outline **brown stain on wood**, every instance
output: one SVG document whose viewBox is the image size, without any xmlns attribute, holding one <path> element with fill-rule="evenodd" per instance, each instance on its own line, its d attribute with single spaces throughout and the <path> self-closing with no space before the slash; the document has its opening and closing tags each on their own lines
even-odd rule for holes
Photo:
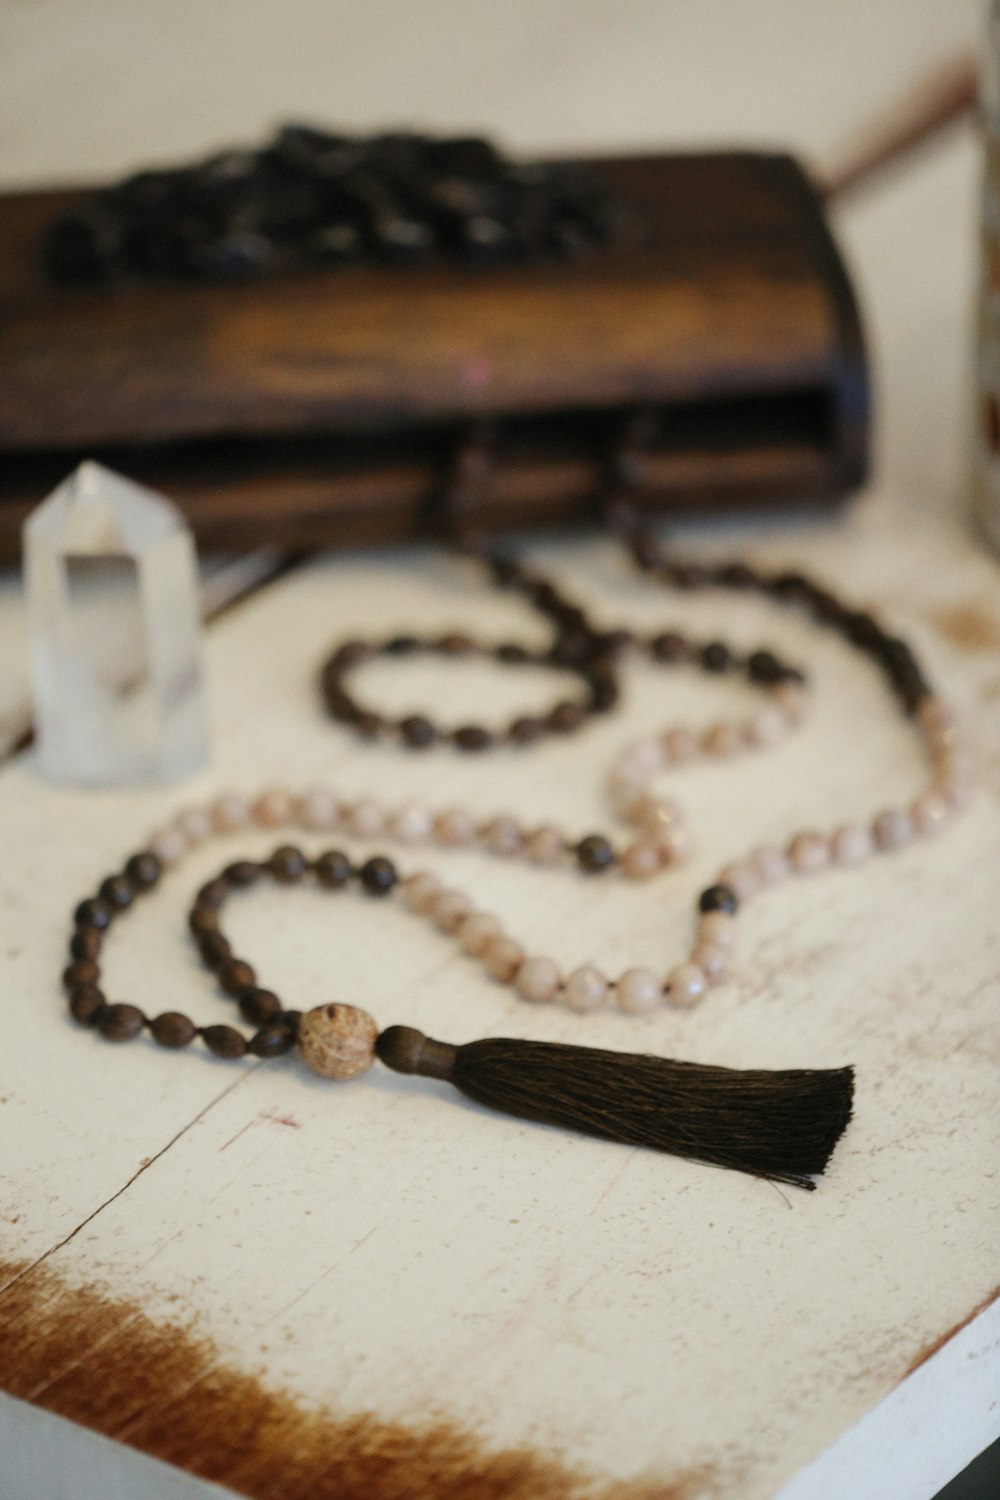
<svg viewBox="0 0 1000 1500">
<path fill-rule="evenodd" d="M 967 1315 L 923 1348 L 908 1366 L 904 1378 L 910 1375 L 931 1358 L 955 1336 L 971 1323 L 1000 1297 L 1000 1283 L 987 1296 L 977 1303 Z"/>
<path fill-rule="evenodd" d="M 182 1327 L 154 1321 L 140 1306 L 91 1285 L 69 1287 L 49 1265 L 0 1265 L 0 1351 L 0 1389 L 202 1477 L 259 1500 L 541 1500 L 704 1500 L 726 1492 L 715 1469 L 688 1470 L 667 1480 L 640 1479 L 611 1483 L 570 1467 L 552 1455 L 525 1448 L 491 1450 L 471 1434 L 441 1420 L 413 1427 L 363 1414 L 349 1416 L 307 1407 L 288 1393 L 223 1363 L 209 1340 Z"/>
<path fill-rule="evenodd" d="M 988 607 L 976 603 L 960 603 L 936 611 L 930 616 L 931 622 L 948 641 L 963 651 L 975 653 L 1000 649 L 1000 622 Z"/>
</svg>

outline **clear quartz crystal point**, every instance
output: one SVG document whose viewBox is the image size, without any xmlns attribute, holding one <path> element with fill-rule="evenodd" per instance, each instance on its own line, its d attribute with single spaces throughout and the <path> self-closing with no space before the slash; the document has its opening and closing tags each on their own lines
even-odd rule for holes
<svg viewBox="0 0 1000 1500">
<path fill-rule="evenodd" d="M 201 669 L 198 579 L 193 539 L 179 511 L 170 501 L 94 462 L 84 462 L 31 513 L 24 527 L 24 560 L 39 767 L 45 776 L 63 783 L 98 786 L 138 784 L 179 779 L 203 765 L 208 753 Z"/>
</svg>

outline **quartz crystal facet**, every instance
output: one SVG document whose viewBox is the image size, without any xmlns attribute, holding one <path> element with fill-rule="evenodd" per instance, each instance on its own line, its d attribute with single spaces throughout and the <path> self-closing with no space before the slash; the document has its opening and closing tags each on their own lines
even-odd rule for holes
<svg viewBox="0 0 1000 1500">
<path fill-rule="evenodd" d="M 24 529 L 24 554 L 39 766 L 48 778 L 76 785 L 121 785 L 174 780 L 191 773 L 207 759 L 207 738 L 202 686 L 197 568 L 193 539 L 179 511 L 168 500 L 94 462 L 85 462 L 30 514 Z"/>
</svg>

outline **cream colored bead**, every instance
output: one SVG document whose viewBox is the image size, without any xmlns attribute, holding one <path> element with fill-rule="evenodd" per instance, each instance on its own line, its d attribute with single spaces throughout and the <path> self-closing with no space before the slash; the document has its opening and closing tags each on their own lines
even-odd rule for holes
<svg viewBox="0 0 1000 1500">
<path fill-rule="evenodd" d="M 683 728 L 674 728 L 664 734 L 661 741 L 666 764 L 673 766 L 684 764 L 693 759 L 697 753 L 698 747 L 696 737 L 690 730 Z"/>
<path fill-rule="evenodd" d="M 312 831 L 330 831 L 339 825 L 341 814 L 341 808 L 337 798 L 327 789 L 318 787 L 309 789 L 298 800 L 298 819 L 303 827 Z"/>
<path fill-rule="evenodd" d="M 663 987 L 659 976 L 650 969 L 642 967 L 634 967 L 624 972 L 617 981 L 615 988 L 615 1002 L 618 1008 L 626 1014 L 635 1015 L 645 1014 L 653 1010 L 663 999 Z"/>
<path fill-rule="evenodd" d="M 688 858 L 694 849 L 694 840 L 690 829 L 684 825 L 680 825 L 675 828 L 669 830 L 660 837 L 657 842 L 663 854 L 664 861 L 670 865 L 682 862 Z"/>
<path fill-rule="evenodd" d="M 402 883 L 402 896 L 404 904 L 412 911 L 419 914 L 426 914 L 430 909 L 431 905 L 442 889 L 442 883 L 436 875 L 428 871 L 421 871 L 407 877 Z"/>
<path fill-rule="evenodd" d="M 489 821 L 480 831 L 480 840 L 490 852 L 501 857 L 514 857 L 522 851 L 524 838 L 520 825 L 510 816 L 498 816 Z"/>
<path fill-rule="evenodd" d="M 697 1003 L 704 994 L 707 982 L 704 971 L 692 961 L 675 967 L 667 976 L 666 985 L 666 996 L 671 1005 L 682 1007 L 689 1007 Z"/>
<path fill-rule="evenodd" d="M 384 809 L 372 799 L 362 799 L 349 808 L 344 816 L 348 831 L 357 838 L 373 838 L 382 836 L 386 831 L 386 815 Z"/>
<path fill-rule="evenodd" d="M 705 753 L 718 758 L 727 758 L 737 753 L 741 746 L 741 734 L 737 727 L 731 723 L 719 722 L 709 727 L 701 736 L 700 747 Z"/>
<path fill-rule="evenodd" d="M 917 711 L 917 720 L 926 733 L 952 730 L 957 727 L 954 713 L 944 701 L 934 695 L 922 701 Z"/>
<path fill-rule="evenodd" d="M 812 832 L 804 832 L 795 836 L 788 845 L 788 857 L 793 868 L 797 873 L 804 874 L 816 873 L 826 868 L 830 861 L 831 851 L 829 840 L 820 834 Z"/>
<path fill-rule="evenodd" d="M 910 814 L 916 831 L 925 836 L 932 836 L 939 833 L 949 819 L 951 810 L 946 799 L 939 792 L 928 790 L 915 799 L 910 808 Z"/>
<path fill-rule="evenodd" d="M 623 810 L 628 821 L 641 830 L 649 834 L 658 834 L 675 825 L 680 819 L 680 809 L 671 799 L 655 797 L 647 793 L 643 793 L 631 801 Z"/>
<path fill-rule="evenodd" d="M 403 843 L 413 844 L 422 842 L 430 838 L 433 830 L 433 816 L 429 810 L 417 804 L 410 803 L 402 806 L 393 813 L 390 820 L 390 830 L 394 837 Z"/>
<path fill-rule="evenodd" d="M 532 832 L 527 839 L 527 853 L 534 863 L 547 866 L 558 864 L 565 857 L 567 845 L 562 833 L 556 828 L 546 825 Z"/>
<path fill-rule="evenodd" d="M 874 845 L 872 836 L 869 829 L 856 825 L 845 825 L 835 832 L 830 840 L 832 858 L 839 865 L 850 867 L 859 865 L 872 855 Z"/>
<path fill-rule="evenodd" d="M 636 880 L 647 879 L 656 874 L 664 865 L 665 857 L 661 843 L 653 839 L 640 839 L 626 847 L 620 858 L 621 869 L 626 877 Z"/>
<path fill-rule="evenodd" d="M 190 846 L 199 844 L 210 838 L 214 830 L 210 809 L 194 807 L 184 810 L 179 813 L 175 821 Z"/>
<path fill-rule="evenodd" d="M 635 742 L 627 747 L 615 763 L 614 771 L 622 778 L 629 778 L 640 783 L 649 779 L 661 771 L 666 763 L 662 741 L 650 738 Z"/>
<path fill-rule="evenodd" d="M 434 820 L 434 834 L 437 840 L 443 844 L 455 847 L 468 845 L 474 842 L 476 835 L 476 824 L 472 814 L 463 809 L 453 808 L 440 813 Z"/>
<path fill-rule="evenodd" d="M 252 814 L 249 799 L 234 793 L 223 793 L 213 803 L 210 810 L 213 827 L 219 833 L 225 834 L 243 829 L 250 823 Z"/>
<path fill-rule="evenodd" d="M 555 996 L 560 984 L 561 976 L 558 966 L 552 959 L 540 956 L 526 958 L 517 969 L 515 980 L 515 988 L 522 998 L 533 1003 L 545 1003 L 551 1001 Z"/>
<path fill-rule="evenodd" d="M 729 887 L 741 902 L 747 901 L 758 891 L 760 883 L 755 867 L 749 860 L 734 862 L 723 868 L 717 878 L 718 883 Z"/>
<path fill-rule="evenodd" d="M 737 928 L 736 921 L 732 914 L 716 909 L 701 914 L 698 923 L 699 942 L 705 942 L 729 950 L 735 945 Z"/>
<path fill-rule="evenodd" d="M 705 975 L 707 982 L 714 983 L 722 979 L 727 972 L 732 954 L 726 949 L 713 942 L 701 942 L 692 950 L 691 962 Z"/>
<path fill-rule="evenodd" d="M 177 863 L 189 847 L 182 831 L 175 825 L 157 832 L 148 840 L 148 848 L 156 854 L 164 867 L 170 867 Z"/>
<path fill-rule="evenodd" d="M 320 1076 L 341 1081 L 346 1081 L 366 1071 L 374 1063 L 378 1028 L 373 1018 L 366 1012 L 355 1007 L 341 1004 L 328 1004 L 308 1011 L 301 1018 L 298 1029 L 298 1046 L 307 1065 Z"/>
<path fill-rule="evenodd" d="M 912 839 L 914 830 L 912 821 L 907 813 L 900 809 L 891 809 L 878 814 L 872 821 L 872 832 L 876 846 L 884 852 L 894 851 L 906 846 Z"/>
<path fill-rule="evenodd" d="M 275 827 L 288 824 L 292 821 L 294 813 L 294 803 L 291 794 L 282 788 L 270 788 L 259 794 L 252 804 L 252 816 L 259 825 L 267 827 Z"/>
<path fill-rule="evenodd" d="M 753 868 L 762 887 L 773 886 L 789 876 L 790 870 L 788 859 L 784 851 L 776 845 L 766 845 L 758 847 L 749 857 L 749 861 Z"/>
<path fill-rule="evenodd" d="M 437 927 L 447 933 L 455 933 L 463 921 L 473 912 L 473 902 L 462 892 L 452 888 L 444 888 L 433 898 L 428 913 Z"/>
<path fill-rule="evenodd" d="M 788 728 L 788 718 L 776 708 L 761 708 L 747 720 L 744 729 L 744 738 L 749 745 L 756 747 L 770 746 L 780 741 L 786 735 Z"/>
<path fill-rule="evenodd" d="M 586 1013 L 594 1011 L 604 1004 L 608 994 L 608 980 L 602 972 L 593 966 L 583 966 L 574 970 L 567 976 L 564 987 L 563 998 L 566 1006 L 579 1013 Z"/>
<path fill-rule="evenodd" d="M 483 954 L 487 945 L 495 938 L 503 934 L 502 926 L 498 918 L 490 914 L 482 912 L 471 912 L 461 923 L 458 929 L 458 936 L 461 946 L 466 953 L 478 957 Z"/>
<path fill-rule="evenodd" d="M 484 948 L 482 956 L 485 967 L 493 977 L 503 982 L 509 982 L 517 971 L 525 957 L 523 946 L 504 934 L 492 939 Z"/>
<path fill-rule="evenodd" d="M 771 690 L 771 699 L 790 725 L 798 725 L 804 717 L 806 704 L 805 690 L 799 684 L 792 682 L 783 682 Z"/>
</svg>

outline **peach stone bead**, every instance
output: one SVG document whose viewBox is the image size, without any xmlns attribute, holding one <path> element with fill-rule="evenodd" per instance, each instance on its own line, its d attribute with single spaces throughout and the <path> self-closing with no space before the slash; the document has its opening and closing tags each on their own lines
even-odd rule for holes
<svg viewBox="0 0 1000 1500">
<path fill-rule="evenodd" d="M 729 951 L 715 943 L 705 942 L 698 944 L 691 953 L 691 961 L 705 976 L 706 980 L 711 983 L 718 982 L 725 974 L 728 968 L 731 956 Z"/>
<path fill-rule="evenodd" d="M 193 845 L 203 842 L 211 836 L 214 830 L 210 810 L 206 808 L 191 808 L 182 811 L 176 818 L 176 824 L 183 834 L 189 845 Z"/>
<path fill-rule="evenodd" d="M 438 928 L 447 933 L 455 933 L 463 921 L 472 913 L 473 905 L 470 899 L 461 891 L 451 888 L 445 888 L 434 897 L 429 908 L 429 915 Z"/>
<path fill-rule="evenodd" d="M 429 838 L 433 829 L 433 817 L 429 810 L 417 804 L 405 804 L 394 812 L 390 820 L 390 829 L 394 836 L 404 843 L 418 843 Z"/>
<path fill-rule="evenodd" d="M 442 883 L 436 875 L 428 871 L 414 873 L 402 882 L 402 894 L 404 903 L 408 909 L 416 913 L 423 914 L 428 912 L 433 901 L 442 890 Z"/>
<path fill-rule="evenodd" d="M 788 848 L 788 855 L 792 866 L 797 873 L 806 874 L 816 873 L 826 868 L 830 861 L 831 849 L 829 840 L 818 833 L 805 832 L 795 836 L 790 842 Z"/>
<path fill-rule="evenodd" d="M 471 912 L 461 923 L 458 929 L 458 935 L 461 946 L 466 953 L 476 957 L 481 956 L 489 942 L 502 934 L 502 927 L 499 919 L 489 913 L 479 912 Z"/>
<path fill-rule="evenodd" d="M 583 1013 L 594 1011 L 604 1004 L 608 991 L 608 980 L 602 972 L 593 966 L 581 966 L 573 971 L 567 976 L 564 987 L 563 997 L 567 1006 L 576 1012 Z"/>
<path fill-rule="evenodd" d="M 555 865 L 562 860 L 566 852 L 566 842 L 562 834 L 557 828 L 545 825 L 530 834 L 527 839 L 527 852 L 532 861 L 541 865 Z"/>
<path fill-rule="evenodd" d="M 252 814 L 255 821 L 264 827 L 275 827 L 291 822 L 294 811 L 294 803 L 291 794 L 281 788 L 270 788 L 259 794 L 252 805 Z"/>
<path fill-rule="evenodd" d="M 298 809 L 299 822 L 307 829 L 314 831 L 326 831 L 334 829 L 339 823 L 341 812 L 340 804 L 335 796 L 325 788 L 311 788 L 299 798 Z"/>
<path fill-rule="evenodd" d="M 661 1002 L 663 987 L 659 976 L 649 968 L 635 967 L 624 972 L 617 981 L 615 992 L 615 1001 L 619 1009 L 627 1014 L 634 1015 L 645 1014 L 651 1011 Z"/>
<path fill-rule="evenodd" d="M 351 807 L 346 814 L 346 825 L 350 833 L 361 838 L 368 838 L 380 836 L 386 832 L 386 816 L 384 810 L 372 799 L 362 799 Z"/>
<path fill-rule="evenodd" d="M 214 829 L 220 833 L 234 832 L 247 826 L 251 820 L 251 810 L 249 802 L 246 798 L 234 793 L 225 793 L 218 797 L 212 805 L 210 813 Z"/>
<path fill-rule="evenodd" d="M 546 957 L 538 956 L 525 959 L 518 968 L 515 979 L 515 988 L 522 998 L 533 1003 L 546 1003 L 554 998 L 559 987 L 561 976 L 559 968 L 553 960 Z"/>
<path fill-rule="evenodd" d="M 620 860 L 621 867 L 625 876 L 631 879 L 640 880 L 650 878 L 662 868 L 665 858 L 661 844 L 655 840 L 645 839 L 634 842 L 623 851 Z"/>
<path fill-rule="evenodd" d="M 666 732 L 661 741 L 667 765 L 680 765 L 693 759 L 697 752 L 698 747 L 695 735 L 689 730 L 682 728 L 676 728 Z"/>
<path fill-rule="evenodd" d="M 937 834 L 947 821 L 951 810 L 946 799 L 938 792 L 930 790 L 917 797 L 911 805 L 910 812 L 916 830 L 921 834 L 927 836 Z"/>
<path fill-rule="evenodd" d="M 789 862 L 784 851 L 776 845 L 766 845 L 758 848 L 750 855 L 749 860 L 761 885 L 767 887 L 772 886 L 787 878 L 790 872 Z"/>
<path fill-rule="evenodd" d="M 872 855 L 874 845 L 871 833 L 868 829 L 857 825 L 847 825 L 838 829 L 831 838 L 831 852 L 833 860 L 839 865 L 851 867 L 861 864 Z"/>
<path fill-rule="evenodd" d="M 500 857 L 511 857 L 520 853 L 523 845 L 524 837 L 519 825 L 513 818 L 506 816 L 498 816 L 487 823 L 480 832 L 481 841 L 490 852 Z"/>
<path fill-rule="evenodd" d="M 672 1005 L 686 1007 L 693 1005 L 703 996 L 706 988 L 706 977 L 704 971 L 692 961 L 675 967 L 667 976 L 666 985 L 667 999 Z"/>
<path fill-rule="evenodd" d="M 486 968 L 493 977 L 502 982 L 510 982 L 524 960 L 525 956 L 523 947 L 513 939 L 505 935 L 501 935 L 492 939 L 483 950 L 482 957 Z"/>
<path fill-rule="evenodd" d="M 458 807 L 441 812 L 434 820 L 434 834 L 438 841 L 449 846 L 461 846 L 471 844 L 476 838 L 476 824 L 472 814 Z"/>
<path fill-rule="evenodd" d="M 736 753 L 741 747 L 741 735 L 739 729 L 731 723 L 721 722 L 711 726 L 703 733 L 700 743 L 701 747 L 706 753 L 719 758 L 726 758 Z"/>
<path fill-rule="evenodd" d="M 736 922 L 732 914 L 719 910 L 712 910 L 701 914 L 698 926 L 699 941 L 729 949 L 734 946 L 736 938 Z"/>
<path fill-rule="evenodd" d="M 913 824 L 908 814 L 900 809 L 891 809 L 878 814 L 872 822 L 872 831 L 876 845 L 880 850 L 888 852 L 902 848 L 910 842 L 913 836 Z"/>
<path fill-rule="evenodd" d="M 378 1028 L 373 1018 L 366 1012 L 355 1007 L 342 1004 L 328 1004 L 306 1012 L 299 1022 L 297 1039 L 300 1051 L 310 1069 L 324 1077 L 340 1081 L 346 1081 L 366 1071 L 374 1063 Z"/>
<path fill-rule="evenodd" d="M 149 849 L 155 853 L 165 867 L 169 867 L 177 863 L 188 848 L 188 843 L 179 827 L 173 826 L 156 833 L 148 842 Z"/>
<path fill-rule="evenodd" d="M 729 887 L 741 902 L 746 901 L 756 893 L 759 888 L 759 878 L 753 865 L 748 861 L 736 861 L 723 868 L 718 874 L 718 883 Z"/>
</svg>

